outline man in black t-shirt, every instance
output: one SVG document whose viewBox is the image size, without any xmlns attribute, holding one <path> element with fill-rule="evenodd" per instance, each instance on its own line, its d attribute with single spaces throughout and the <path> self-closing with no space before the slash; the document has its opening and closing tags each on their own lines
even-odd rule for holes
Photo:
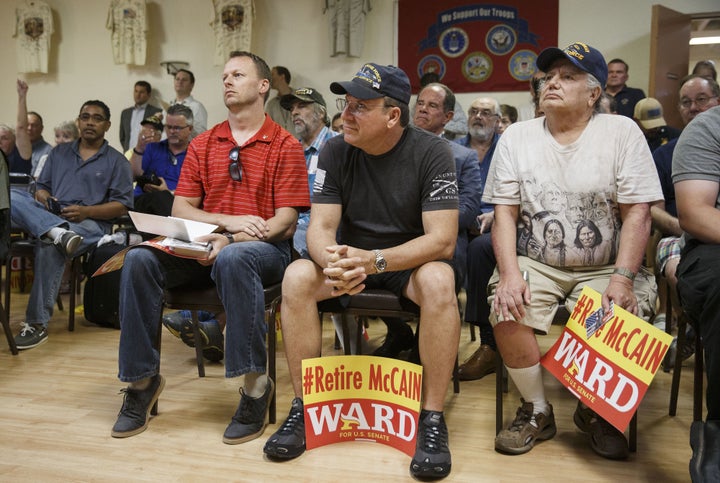
<svg viewBox="0 0 720 483">
<path fill-rule="evenodd" d="M 295 396 L 288 419 L 267 442 L 263 451 L 271 458 L 288 459 L 301 455 L 305 449 L 301 361 L 320 355 L 321 333 L 316 301 L 355 294 L 367 288 L 384 288 L 413 301 L 421 307 L 419 349 L 423 367 L 423 402 L 417 429 L 416 451 L 409 468 L 413 476 L 439 478 L 449 475 L 451 462 L 443 410 L 445 396 L 456 358 L 460 327 L 453 268 L 451 264 L 458 231 L 458 189 L 454 159 L 448 143 L 437 136 L 409 125 L 410 84 L 406 74 L 396 67 L 366 63 L 351 81 L 331 83 L 332 93 L 346 96 L 337 101 L 342 114 L 344 135 L 329 140 L 321 152 L 313 189 L 313 203 L 307 239 L 311 260 L 297 260 L 288 267 L 284 275 L 282 314 L 283 336 Z"/>
</svg>

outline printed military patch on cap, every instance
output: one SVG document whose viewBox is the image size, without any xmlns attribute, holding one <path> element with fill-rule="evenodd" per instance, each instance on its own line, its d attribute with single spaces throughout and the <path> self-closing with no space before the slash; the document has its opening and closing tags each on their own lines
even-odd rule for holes
<svg viewBox="0 0 720 483">
<path fill-rule="evenodd" d="M 379 90 L 382 82 L 382 77 L 378 70 L 376 69 L 374 65 L 368 63 L 364 65 L 358 73 L 354 77 L 354 79 L 359 79 L 367 82 L 372 89 Z"/>
</svg>

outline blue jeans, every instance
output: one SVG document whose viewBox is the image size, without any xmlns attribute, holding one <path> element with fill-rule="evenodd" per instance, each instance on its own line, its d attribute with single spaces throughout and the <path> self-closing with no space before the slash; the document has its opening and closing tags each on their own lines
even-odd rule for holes
<svg viewBox="0 0 720 483">
<path fill-rule="evenodd" d="M 124 382 L 133 382 L 158 374 L 159 352 L 152 346 L 159 329 L 164 290 L 188 284 L 207 286 L 215 283 L 226 314 L 225 345 L 225 361 L 226 377 L 236 377 L 250 372 L 265 373 L 267 361 L 265 338 L 267 328 L 265 323 L 264 286 L 280 282 L 290 259 L 290 244 L 286 241 L 275 244 L 264 242 L 244 242 L 228 245 L 221 250 L 212 267 L 205 267 L 193 260 L 178 258 L 151 248 L 142 247 L 134 248 L 127 253 L 121 275 L 119 312 L 121 329 L 119 353 L 119 379 Z"/>
<path fill-rule="evenodd" d="M 34 279 L 26 311 L 26 323 L 46 326 L 52 316 L 66 262 L 66 258 L 54 244 L 48 240 L 41 240 L 40 237 L 54 227 L 63 227 L 73 231 L 83 237 L 83 242 L 74 254 L 79 255 L 96 245 L 101 237 L 110 232 L 111 227 L 109 223 L 88 219 L 78 223 L 72 223 L 48 211 L 26 191 L 12 189 L 11 194 L 11 215 L 13 224 L 37 239 L 34 263 Z"/>
<path fill-rule="evenodd" d="M 298 220 L 295 233 L 293 239 L 294 248 L 300 256 L 301 258 L 310 259 L 306 238 L 308 226 L 309 226 L 309 213 L 301 213 Z"/>
</svg>

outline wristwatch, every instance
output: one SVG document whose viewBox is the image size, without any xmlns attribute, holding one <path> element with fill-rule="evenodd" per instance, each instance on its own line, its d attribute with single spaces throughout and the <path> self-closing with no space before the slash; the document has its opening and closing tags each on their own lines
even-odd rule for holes
<svg viewBox="0 0 720 483">
<path fill-rule="evenodd" d="M 229 232 L 226 232 L 222 234 L 224 234 L 228 240 L 229 244 L 233 244 L 235 242 L 233 234 Z"/>
<path fill-rule="evenodd" d="M 380 250 L 376 249 L 372 251 L 375 255 L 375 262 L 374 266 L 376 271 L 376 273 L 382 273 L 387 267 L 387 263 L 385 259 Z"/>
<path fill-rule="evenodd" d="M 621 275 L 622 276 L 627 278 L 632 281 L 634 281 L 636 275 L 632 270 L 622 267 L 618 267 L 614 269 L 613 274 Z"/>
</svg>

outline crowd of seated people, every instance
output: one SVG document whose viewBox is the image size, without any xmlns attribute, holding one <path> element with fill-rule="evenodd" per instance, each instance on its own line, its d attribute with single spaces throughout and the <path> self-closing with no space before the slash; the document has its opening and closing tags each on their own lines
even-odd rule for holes
<svg viewBox="0 0 720 483">
<path fill-rule="evenodd" d="M 48 325 L 65 261 L 86 251 L 112 229 L 112 220 L 132 210 L 217 224 L 221 231 L 200 238 L 213 246 L 207 261 L 180 259 L 144 247 L 129 251 L 122 271 L 119 379 L 128 384 L 112 436 L 121 439 L 147 430 L 150 410 L 165 387 L 153 338 L 160 320 L 162 290 L 187 284 L 216 285 L 224 313 L 200 313 L 204 354 L 210 361 L 224 360 L 226 377 L 243 376 L 238 407 L 222 436 L 226 444 L 240 444 L 262 436 L 276 383 L 266 375 L 262 288 L 283 281 L 282 324 L 294 395 L 287 419 L 265 443 L 264 452 L 272 460 L 298 458 L 305 450 L 300 361 L 320 354 L 317 301 L 356 294 L 366 288 L 384 288 L 419 305 L 423 330 L 416 334 L 404 320 L 386 319 L 387 333 L 374 355 L 404 357 L 423 366 L 425 390 L 411 475 L 420 478 L 444 478 L 452 469 L 443 398 L 456 359 L 460 324 L 457 294 L 466 291 L 465 321 L 478 326 L 481 344 L 458 368 L 459 379 L 472 382 L 496 371 L 498 352 L 522 397 L 515 419 L 495 437 L 495 450 L 510 455 L 523 454 L 557 434 L 554 411 L 545 394 L 536 334 L 547 334 L 558 306 L 572 307 L 585 284 L 602 293 L 603 305 L 616 304 L 648 320 L 656 312 L 655 278 L 641 266 L 651 225 L 665 235 L 658 249 L 658 264 L 706 345 L 708 422 L 692 434 L 693 449 L 719 434 L 714 337 L 717 302 L 705 295 L 718 284 L 716 273 L 700 273 L 690 260 L 713 264 L 718 236 L 702 219 L 715 219 L 718 210 L 716 172 L 719 91 L 713 62 L 703 60 L 680 82 L 678 111 L 686 128 L 682 135 L 666 125 L 660 102 L 626 85 L 629 65 L 620 59 L 605 60 L 600 50 L 577 42 L 564 49 L 547 48 L 537 57 L 537 75 L 530 80 L 534 118 L 521 119 L 517 108 L 486 95 L 474 99 L 465 113 L 436 73 L 426 78 L 413 106 L 407 75 L 397 67 L 368 63 L 350 80 L 331 83 L 330 90 L 339 96 L 338 113 L 331 117 L 325 100 L 315 87 L 291 88 L 288 68 L 272 67 L 251 52 L 234 52 L 224 67 L 222 79 L 227 119 L 208 129 L 206 108 L 191 96 L 195 75 L 185 68 L 174 73 L 175 100 L 162 106 L 151 106 L 152 87 L 144 80 L 134 84 L 134 105 L 123 111 L 120 130 L 125 157 L 106 142 L 111 110 L 100 100 L 84 101 L 76 119 L 55 128 L 56 147 L 44 141 L 42 115 L 27 109 L 28 83 L 17 80 L 18 106 L 16 128 L 0 124 L 0 145 L 10 170 L 35 176 L 38 192 L 12 190 L 12 221 L 37 239 L 35 279 L 22 328 L 15 339 L 19 349 L 30 349 L 48 341 Z M 581 402 L 572 417 L 599 456 L 624 460 L 630 452 L 624 435 Z M 161 318 L 170 332 L 194 346 L 189 312 L 181 311 Z M 111 175 L 90 182 L 85 166 L 102 166 Z M 708 464 L 695 455 L 698 474 L 709 474 Z M 395 190 L 407 191 L 409 202 L 386 194 Z M 579 189 L 566 180 L 593 178 Z M 455 124 L 458 111 L 468 117 L 459 130 Z M 440 178 L 453 189 L 432 190 Z M 370 350 L 366 341 L 351 353 Z M 268 102 L 272 88 L 279 94 Z"/>
</svg>

